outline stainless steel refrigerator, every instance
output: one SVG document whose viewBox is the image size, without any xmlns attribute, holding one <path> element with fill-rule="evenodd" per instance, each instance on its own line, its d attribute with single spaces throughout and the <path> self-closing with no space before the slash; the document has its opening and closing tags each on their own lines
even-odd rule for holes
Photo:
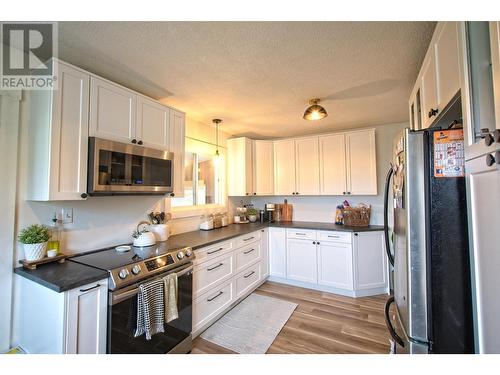
<svg viewBox="0 0 500 375">
<path fill-rule="evenodd" d="M 385 202 L 386 242 L 388 257 L 394 268 L 393 295 L 386 304 L 386 323 L 394 342 L 393 349 L 396 353 L 474 353 L 474 347 L 470 266 L 469 262 L 463 133 L 461 129 L 411 131 L 407 128 L 394 141 L 392 165 L 387 177 Z M 393 200 L 393 231 L 389 234 L 388 206 L 391 189 Z"/>
</svg>

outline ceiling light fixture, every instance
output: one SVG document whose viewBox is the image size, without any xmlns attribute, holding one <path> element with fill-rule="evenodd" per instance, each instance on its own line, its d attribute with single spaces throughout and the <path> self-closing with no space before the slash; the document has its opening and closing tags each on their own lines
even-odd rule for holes
<svg viewBox="0 0 500 375">
<path fill-rule="evenodd" d="M 316 98 L 315 99 L 311 99 L 309 102 L 310 106 L 305 110 L 303 117 L 306 120 L 313 121 L 322 119 L 328 116 L 327 112 L 326 111 L 323 107 L 319 105 L 320 99 Z"/>
<path fill-rule="evenodd" d="M 219 124 L 223 121 L 220 119 L 214 119 L 211 121 L 215 124 L 216 128 L 216 149 L 215 156 L 218 157 L 219 157 Z"/>
</svg>

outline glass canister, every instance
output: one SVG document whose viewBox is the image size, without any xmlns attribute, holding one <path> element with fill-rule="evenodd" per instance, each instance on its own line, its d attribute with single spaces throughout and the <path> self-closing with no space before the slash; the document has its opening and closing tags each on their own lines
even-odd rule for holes
<svg viewBox="0 0 500 375">
<path fill-rule="evenodd" d="M 58 255 L 60 254 L 60 245 L 62 234 L 62 223 L 57 218 L 55 214 L 54 215 L 50 229 L 50 234 L 51 236 L 48 242 L 47 246 L 47 250 L 56 250 Z"/>
</svg>

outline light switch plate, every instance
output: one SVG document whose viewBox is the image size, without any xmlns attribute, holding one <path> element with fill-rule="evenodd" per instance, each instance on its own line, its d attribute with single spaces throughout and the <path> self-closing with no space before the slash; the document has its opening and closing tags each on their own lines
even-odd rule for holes
<svg viewBox="0 0 500 375">
<path fill-rule="evenodd" d="M 73 223 L 73 209 L 71 208 L 64 208 L 61 210 L 62 214 L 62 223 L 65 224 L 69 224 Z"/>
</svg>

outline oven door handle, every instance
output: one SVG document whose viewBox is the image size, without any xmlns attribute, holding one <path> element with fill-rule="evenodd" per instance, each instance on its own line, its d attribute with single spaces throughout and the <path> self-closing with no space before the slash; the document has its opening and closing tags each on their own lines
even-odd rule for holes
<svg viewBox="0 0 500 375">
<path fill-rule="evenodd" d="M 109 304 L 112 305 L 116 304 L 126 299 L 136 295 L 139 291 L 139 287 L 136 287 L 136 288 L 122 292 L 114 292 L 110 293 Z M 177 273 L 177 277 L 180 277 L 192 271 L 193 270 L 193 266 L 192 265 Z M 160 277 L 163 277 L 167 275 L 175 272 L 169 272 Z"/>
</svg>

